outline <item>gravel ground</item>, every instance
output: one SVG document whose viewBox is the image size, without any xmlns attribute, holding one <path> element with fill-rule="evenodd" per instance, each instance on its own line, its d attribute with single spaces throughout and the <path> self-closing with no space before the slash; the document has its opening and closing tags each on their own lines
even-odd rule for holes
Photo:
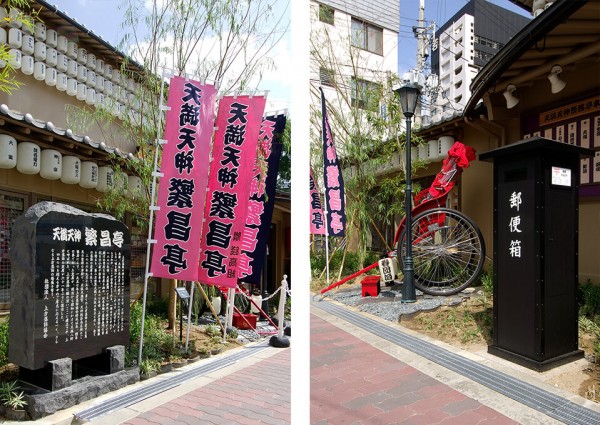
<svg viewBox="0 0 600 425">
<path fill-rule="evenodd" d="M 402 315 L 411 314 L 420 311 L 431 310 L 443 305 L 455 305 L 459 304 L 471 294 L 477 294 L 477 289 L 470 288 L 456 295 L 450 296 L 435 296 L 425 295 L 420 291 L 416 289 L 417 301 L 413 303 L 401 303 L 401 297 L 402 284 L 397 283 L 392 286 L 382 288 L 380 294 L 376 297 L 362 297 L 361 291 L 361 287 L 356 288 L 344 289 L 337 293 L 325 296 L 349 306 L 358 307 L 360 311 L 366 312 L 382 318 L 389 321 L 398 322 Z"/>
</svg>

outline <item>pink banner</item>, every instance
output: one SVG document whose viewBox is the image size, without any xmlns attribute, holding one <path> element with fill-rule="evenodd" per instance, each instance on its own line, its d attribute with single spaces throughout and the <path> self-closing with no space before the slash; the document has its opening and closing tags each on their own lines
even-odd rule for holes
<svg viewBox="0 0 600 425">
<path fill-rule="evenodd" d="M 204 283 L 231 288 L 236 286 L 238 269 L 249 261 L 249 256 L 241 251 L 253 251 L 257 242 L 256 235 L 258 229 L 254 232 L 249 229 L 245 230 L 246 219 L 248 214 L 249 200 L 260 127 L 265 104 L 265 97 L 233 96 L 221 98 L 218 111 L 209 182 L 205 208 L 198 280 Z"/>
<path fill-rule="evenodd" d="M 310 234 L 318 234 L 325 235 L 325 228 L 324 217 L 322 209 L 321 197 L 317 186 L 313 176 L 312 169 L 310 171 Z"/>
<path fill-rule="evenodd" d="M 202 224 L 208 177 L 210 145 L 213 129 L 216 92 L 215 87 L 179 77 L 172 77 L 170 84 L 168 103 L 169 109 L 166 114 L 165 137 L 166 143 L 163 148 L 161 167 L 162 176 L 159 184 L 154 237 L 157 241 L 153 249 L 152 259 L 150 271 L 153 276 L 193 281 L 197 280 Z"/>
</svg>

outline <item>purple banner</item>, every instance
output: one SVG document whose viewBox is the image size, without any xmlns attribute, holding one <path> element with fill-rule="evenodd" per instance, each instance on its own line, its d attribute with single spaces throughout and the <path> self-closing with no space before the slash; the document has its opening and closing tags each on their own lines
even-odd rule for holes
<svg viewBox="0 0 600 425">
<path fill-rule="evenodd" d="M 338 236 L 343 237 L 346 222 L 345 207 L 344 184 L 341 169 L 334 144 L 333 138 L 327 115 L 325 97 L 321 87 L 322 115 L 323 153 L 323 164 L 325 201 L 327 218 L 328 236 Z"/>
<path fill-rule="evenodd" d="M 280 139 L 286 124 L 286 115 L 279 115 L 266 117 L 262 123 L 259 135 L 259 144 L 263 157 L 267 162 L 266 176 L 260 176 L 260 166 L 255 167 L 255 171 L 251 184 L 249 207 L 245 231 L 255 235 L 256 243 L 252 245 L 253 250 L 244 250 L 242 255 L 248 257 L 248 261 L 243 263 L 243 267 L 239 269 L 238 274 L 239 279 L 247 283 L 259 284 L 263 265 L 265 260 L 266 250 L 275 201 L 275 192 L 278 172 L 282 149 L 282 145 Z"/>
</svg>

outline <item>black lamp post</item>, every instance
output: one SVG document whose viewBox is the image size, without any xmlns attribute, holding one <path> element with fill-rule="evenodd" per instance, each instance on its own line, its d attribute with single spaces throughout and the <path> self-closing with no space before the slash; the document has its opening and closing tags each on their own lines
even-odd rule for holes
<svg viewBox="0 0 600 425">
<path fill-rule="evenodd" d="M 402 86 L 394 91 L 399 95 L 402 110 L 406 120 L 406 145 L 405 149 L 406 153 L 406 181 L 405 200 L 406 218 L 405 222 L 406 236 L 406 253 L 403 270 L 404 280 L 402 302 L 416 302 L 416 295 L 414 283 L 414 273 L 412 251 L 412 214 L 411 210 L 412 206 L 411 149 L 411 120 L 414 114 L 420 94 L 421 87 L 413 82 Z M 400 262 L 401 242 L 401 238 L 398 239 L 397 257 Z"/>
</svg>

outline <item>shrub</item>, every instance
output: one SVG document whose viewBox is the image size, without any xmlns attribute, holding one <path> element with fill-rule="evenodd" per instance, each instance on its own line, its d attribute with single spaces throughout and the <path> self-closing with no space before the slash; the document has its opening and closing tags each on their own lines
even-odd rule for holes
<svg viewBox="0 0 600 425">
<path fill-rule="evenodd" d="M 9 331 L 9 321 L 7 317 L 0 325 L 0 367 L 5 366 L 8 362 L 8 353 Z"/>
<path fill-rule="evenodd" d="M 594 321 L 600 314 L 600 285 L 594 285 L 588 280 L 585 284 L 581 284 L 579 287 L 578 299 L 580 316 L 581 315 L 585 316 Z"/>
<path fill-rule="evenodd" d="M 368 252 L 364 253 L 347 251 L 344 259 L 344 263 L 342 271 L 342 276 L 346 276 L 355 273 L 361 269 L 361 263 L 365 266 L 372 264 L 380 258 L 380 254 L 376 252 Z M 310 256 L 312 277 L 318 277 L 326 266 L 326 258 L 324 252 L 312 252 Z M 343 250 L 338 250 L 331 257 L 329 266 L 331 276 L 337 276 L 344 256 Z M 378 273 L 378 269 L 375 269 L 369 273 Z"/>
</svg>

